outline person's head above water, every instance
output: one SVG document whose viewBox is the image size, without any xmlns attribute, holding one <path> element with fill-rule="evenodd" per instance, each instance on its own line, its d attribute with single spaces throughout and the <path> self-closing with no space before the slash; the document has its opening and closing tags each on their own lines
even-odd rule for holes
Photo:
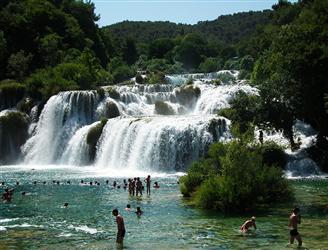
<svg viewBox="0 0 328 250">
<path fill-rule="evenodd" d="M 131 205 L 129 204 L 127 204 L 127 208 L 131 208 Z"/>
<path fill-rule="evenodd" d="M 253 217 L 252 215 L 251 220 L 255 222 L 256 221 L 256 217 L 254 215 Z"/>
<path fill-rule="evenodd" d="M 118 214 L 118 208 L 117 210 L 116 208 L 112 210 L 112 214 L 115 216 L 119 215 Z"/>
</svg>

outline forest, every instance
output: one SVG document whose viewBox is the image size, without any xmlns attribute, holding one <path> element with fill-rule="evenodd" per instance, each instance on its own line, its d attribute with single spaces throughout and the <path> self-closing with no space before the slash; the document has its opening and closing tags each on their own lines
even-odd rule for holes
<svg viewBox="0 0 328 250">
<path fill-rule="evenodd" d="M 258 87 L 261 95 L 257 98 L 241 96 L 224 115 L 240 125 L 241 129 L 246 131 L 249 125 L 280 130 L 285 134 L 293 148 L 297 148 L 292 127 L 297 118 L 310 124 L 318 131 L 317 144 L 309 149 L 309 153 L 323 169 L 328 170 L 328 115 L 328 87 L 327 80 L 328 48 L 328 2 L 317 0 L 301 0 L 296 3 L 281 0 L 269 10 L 221 16 L 212 21 L 200 22 L 194 25 L 175 24 L 168 22 L 124 22 L 100 28 L 97 23 L 100 17 L 95 12 L 95 5 L 90 1 L 62 0 L 2 0 L 0 6 L 0 108 L 10 108 L 27 96 L 31 103 L 39 101 L 45 102 L 50 96 L 64 90 L 96 89 L 100 86 L 120 83 L 134 77 L 142 83 L 139 72 L 146 72 L 148 76 L 146 82 L 151 84 L 162 83 L 164 74 L 195 72 L 211 72 L 223 69 L 233 69 L 240 70 L 239 77 Z M 19 106 L 26 113 L 33 105 L 27 103 Z"/>
</svg>

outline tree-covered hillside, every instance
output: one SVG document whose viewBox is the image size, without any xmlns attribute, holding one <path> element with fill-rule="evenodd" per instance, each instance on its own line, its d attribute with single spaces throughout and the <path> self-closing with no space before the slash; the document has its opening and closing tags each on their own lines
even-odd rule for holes
<svg viewBox="0 0 328 250">
<path fill-rule="evenodd" d="M 270 10 L 262 11 L 237 13 L 232 15 L 226 15 L 218 17 L 216 20 L 199 22 L 195 25 L 179 24 L 168 22 L 142 22 L 126 21 L 103 27 L 103 29 L 109 29 L 113 35 L 119 38 L 124 39 L 131 37 L 138 43 L 140 42 L 145 43 L 162 38 L 174 38 L 178 36 L 182 36 L 188 33 L 198 33 L 208 40 L 220 41 L 228 44 L 235 43 L 255 32 L 257 25 L 264 25 L 269 22 Z"/>
</svg>

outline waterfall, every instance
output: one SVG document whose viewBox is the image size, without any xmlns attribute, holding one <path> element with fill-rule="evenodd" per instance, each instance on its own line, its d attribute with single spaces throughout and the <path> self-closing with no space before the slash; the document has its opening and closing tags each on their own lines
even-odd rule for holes
<svg viewBox="0 0 328 250">
<path fill-rule="evenodd" d="M 87 135 L 89 131 L 89 129 L 93 127 L 98 124 L 100 123 L 96 121 L 96 123 L 82 127 L 82 128 L 78 129 L 69 141 L 67 146 L 60 160 L 60 163 L 64 164 L 73 165 L 85 165 L 90 163 L 89 149 L 89 145 L 87 143 Z"/>
<path fill-rule="evenodd" d="M 61 157 L 70 139 L 74 134 L 76 130 L 87 124 L 93 123 L 97 99 L 97 94 L 93 91 L 73 91 L 69 92 L 63 92 L 50 98 L 43 109 L 33 135 L 26 143 L 23 148 L 23 152 L 25 156 L 25 163 L 32 164 L 52 164 L 57 162 Z"/>
<path fill-rule="evenodd" d="M 229 132 L 230 121 L 217 115 L 218 111 L 228 107 L 240 90 L 249 95 L 259 95 L 258 89 L 250 86 L 245 81 L 237 80 L 238 71 L 222 71 L 207 74 L 191 74 L 166 76 L 168 84 L 146 85 L 141 84 L 106 86 L 99 91 L 72 91 L 62 92 L 50 98 L 44 106 L 36 105 L 29 114 L 30 118 L 23 119 L 26 123 L 26 129 L 23 125 L 22 136 L 10 135 L 0 126 L 0 162 L 7 162 L 12 156 L 4 157 L 14 151 L 15 159 L 23 158 L 23 164 L 35 164 L 39 165 L 56 164 L 76 166 L 91 165 L 113 171 L 133 171 L 137 170 L 154 171 L 185 171 L 191 162 L 205 156 L 209 146 L 212 142 L 229 140 L 231 136 Z M 292 175 L 302 175 L 319 173 L 318 168 L 313 161 L 309 160 L 308 156 L 303 154 L 304 149 L 310 146 L 315 136 L 315 132 L 305 124 L 298 122 L 295 126 L 295 133 L 302 142 L 300 153 L 296 154 L 287 150 L 290 160 L 286 170 Z M 275 132 L 271 134 L 264 131 L 265 140 L 274 140 L 283 145 L 288 145 L 288 141 L 279 133 Z M 4 116 L 10 111 L 2 111 L 0 116 Z M 18 139 L 24 136 L 23 140 Z"/>
<path fill-rule="evenodd" d="M 130 118 L 117 118 L 109 120 L 105 127 L 98 146 L 96 166 L 101 167 L 106 167 L 114 170 L 127 169 L 170 171 L 177 170 L 184 170 L 187 165 L 205 154 L 206 150 L 210 143 L 214 141 L 213 134 L 217 134 L 220 139 L 224 140 L 230 136 L 225 125 L 224 127 L 224 122 L 218 122 L 222 125 L 215 127 L 215 131 L 211 131 L 211 122 L 220 119 L 215 116 L 211 115 L 205 116 L 171 116 L 169 117 L 161 116 Z"/>
</svg>

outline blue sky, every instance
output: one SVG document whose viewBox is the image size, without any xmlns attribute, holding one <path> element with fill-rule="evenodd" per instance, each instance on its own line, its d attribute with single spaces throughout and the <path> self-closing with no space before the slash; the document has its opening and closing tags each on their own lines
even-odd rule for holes
<svg viewBox="0 0 328 250">
<path fill-rule="evenodd" d="M 198 1 L 194 0 L 93 0 L 96 7 L 96 13 L 100 14 L 101 18 L 98 24 L 103 26 L 127 20 L 134 21 L 169 21 L 179 23 L 195 24 L 199 21 L 212 20 L 216 19 L 220 15 L 230 14 L 244 11 L 270 9 L 272 5 L 278 2 L 278 0 L 202 0 Z M 296 0 L 291 1 L 295 2 Z"/>
</svg>

